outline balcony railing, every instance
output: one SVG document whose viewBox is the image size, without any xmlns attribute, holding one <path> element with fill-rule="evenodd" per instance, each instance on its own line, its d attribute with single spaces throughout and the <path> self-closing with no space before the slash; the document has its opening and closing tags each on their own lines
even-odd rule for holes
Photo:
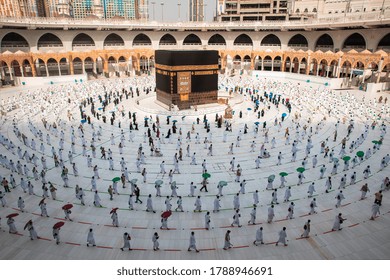
<svg viewBox="0 0 390 280">
<path fill-rule="evenodd" d="M 38 27 L 45 27 L 67 29 L 73 29 L 94 28 L 98 29 L 107 28 L 127 30 L 179 30 L 188 29 L 201 31 L 209 29 L 214 30 L 249 29 L 258 30 L 265 29 L 270 29 L 274 30 L 276 25 L 281 30 L 308 28 L 318 28 L 323 27 L 327 28 L 334 27 L 345 27 L 353 25 L 356 26 L 362 26 L 384 24 L 390 24 L 390 10 L 387 10 L 382 13 L 382 11 L 367 12 L 340 14 L 320 15 L 316 18 L 311 18 L 294 21 L 283 20 L 277 21 L 270 20 L 258 21 L 213 22 L 168 22 L 123 20 L 103 19 L 90 20 L 66 18 L 40 18 L 6 17 L 0 17 L 0 24 L 5 26 L 24 27 L 35 29 Z"/>
</svg>

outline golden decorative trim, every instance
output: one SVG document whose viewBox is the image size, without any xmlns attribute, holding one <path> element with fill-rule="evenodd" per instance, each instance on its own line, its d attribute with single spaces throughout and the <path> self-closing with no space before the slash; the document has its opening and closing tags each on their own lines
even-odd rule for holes
<svg viewBox="0 0 390 280">
<path fill-rule="evenodd" d="M 185 98 L 185 100 L 188 100 L 188 95 L 191 91 L 191 72 L 178 72 L 177 75 L 177 91 L 181 96 L 181 98 Z M 184 96 L 183 96 L 181 95 L 187 95 L 186 99 Z"/>
<path fill-rule="evenodd" d="M 195 71 L 191 73 L 191 74 L 195 76 L 202 75 L 211 75 L 218 74 L 218 71 L 214 70 L 210 70 L 212 71 Z"/>
<path fill-rule="evenodd" d="M 170 71 L 187 71 L 206 70 L 218 70 L 218 64 L 212 65 L 191 65 L 175 66 L 171 66 L 159 64 L 156 63 L 155 65 L 156 69 L 158 69 Z"/>
</svg>

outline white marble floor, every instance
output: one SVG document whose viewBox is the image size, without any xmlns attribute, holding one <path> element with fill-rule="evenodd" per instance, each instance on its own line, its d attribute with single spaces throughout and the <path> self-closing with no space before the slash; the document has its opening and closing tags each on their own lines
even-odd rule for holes
<svg viewBox="0 0 390 280">
<path fill-rule="evenodd" d="M 180 174 L 172 175 L 178 186 L 177 192 L 183 199 L 184 212 L 174 212 L 168 220 L 169 230 L 160 230 L 160 215 L 165 209 L 165 197 L 171 194 L 168 176 L 160 173 L 160 164 L 164 159 L 167 172 L 172 169 L 179 133 L 174 134 L 172 144 L 161 144 L 162 157 L 151 156 L 149 147 L 143 136 L 147 129 L 143 124 L 144 117 L 151 115 L 146 107 L 156 109 L 152 98 L 143 99 L 139 106 L 135 106 L 135 98 L 123 99 L 117 108 L 125 107 L 125 117 L 118 116 L 114 126 L 92 117 L 95 130 L 101 124 L 103 133 L 100 140 L 96 140 L 97 154 L 93 161 L 99 168 L 100 178 L 96 182 L 103 207 L 94 207 L 91 186 L 92 169 L 87 166 L 77 128 L 80 124 L 80 116 L 77 102 L 84 96 L 83 92 L 98 88 L 97 81 L 91 81 L 89 86 L 53 88 L 38 94 L 34 100 L 25 93 L 0 93 L 0 98 L 16 95 L 25 99 L 24 109 L 29 104 L 32 111 L 16 109 L 1 119 L 1 134 L 23 150 L 41 157 L 40 139 L 35 137 L 29 123 L 42 132 L 48 168 L 45 178 L 57 187 L 57 200 L 46 199 L 49 217 L 41 217 L 38 204 L 42 197 L 41 179 L 35 181 L 30 170 L 29 177 L 13 172 L 17 187 L 6 194 L 6 205 L 0 208 L 0 259 L 390 259 L 390 216 L 389 191 L 383 191 L 383 201 L 378 219 L 370 220 L 374 195 L 380 188 L 385 177 L 390 175 L 389 167 L 380 168 L 382 157 L 389 153 L 389 133 L 385 135 L 379 150 L 353 167 L 343 172 L 344 163 L 339 154 L 342 138 L 346 137 L 349 118 L 343 123 L 346 106 L 357 106 L 368 115 L 356 112 L 354 128 L 346 143 L 346 154 L 353 158 L 357 151 L 367 151 L 381 135 L 379 122 L 375 129 L 369 128 L 366 138 L 359 147 L 349 151 L 350 143 L 365 132 L 365 124 L 371 124 L 371 117 L 390 110 L 387 105 L 373 103 L 379 96 L 368 96 L 362 101 L 363 92 L 350 90 L 348 98 L 346 91 L 325 94 L 310 88 L 300 87 L 275 81 L 275 85 L 283 87 L 284 95 L 292 100 L 292 113 L 278 126 L 274 126 L 275 116 L 280 121 L 281 114 L 288 112 L 286 107 L 280 104 L 278 109 L 273 103 L 259 121 L 249 97 L 235 95 L 243 100 L 234 105 L 233 131 L 227 135 L 227 142 L 223 142 L 224 128 L 217 128 L 214 122 L 215 112 L 206 116 L 211 124 L 213 156 L 208 156 L 203 143 L 204 137 L 211 137 L 202 126 L 203 114 L 199 115 L 200 125 L 196 124 L 196 114 L 184 117 L 171 115 L 170 125 L 165 124 L 169 112 L 159 111 L 161 132 L 166 135 L 174 118 L 182 134 L 183 160 L 179 162 Z M 48 123 L 62 119 L 65 140 L 63 156 L 64 164 L 69 170 L 69 188 L 64 188 L 60 168 L 54 166 L 50 145 L 46 144 L 46 134 L 51 134 L 51 144 L 58 153 L 59 136 L 44 128 L 39 110 L 41 104 Z M 113 177 L 121 176 L 120 157 L 125 159 L 131 178 L 138 179 L 143 204 L 134 204 L 134 211 L 128 208 L 130 183 L 124 189 L 119 181 L 117 193 L 111 201 L 107 191 Z M 247 181 L 245 194 L 240 194 L 241 227 L 231 227 L 233 211 L 233 197 L 240 189 L 235 173 L 228 169 L 233 156 L 243 170 L 241 179 Z M 277 190 L 279 204 L 275 204 L 275 216 L 272 223 L 267 223 L 267 213 L 271 200 L 271 190 L 266 190 L 267 178 L 272 174 L 277 175 L 273 185 Z M 61 242 L 58 246 L 52 236 L 52 225 L 64 219 L 63 204 L 73 203 L 71 217 L 74 221 L 66 221 L 60 232 Z M 282 202 L 286 188 L 280 188 L 280 172 L 288 172 L 286 186 L 291 186 L 291 201 L 295 202 L 294 219 L 286 219 L 289 203 Z M 302 185 L 297 185 L 298 175 L 296 169 L 302 165 L 310 127 L 313 129 L 312 138 L 313 147 L 309 155 Z M 269 143 L 264 144 L 272 157 L 261 160 L 260 169 L 255 169 L 255 160 L 264 141 L 262 126 L 265 120 L 269 129 Z M 327 144 L 341 161 L 337 173 L 331 175 L 333 162 L 320 153 L 320 143 L 328 139 Z M 308 132 L 298 145 L 297 160 L 291 163 L 291 143 L 296 139 L 296 123 L 303 127 L 306 123 Z M 73 156 L 80 175 L 74 176 L 68 157 L 71 144 L 71 125 L 75 126 L 76 152 Z M 136 166 L 137 151 L 140 143 L 145 151 L 146 184 Z M 134 142 L 129 142 L 129 127 L 128 110 L 136 112 L 140 131 L 134 131 Z M 217 185 L 220 180 L 227 181 L 221 200 L 221 211 L 213 213 L 213 202 L 218 191 Z M 312 182 L 316 182 L 314 196 L 318 202 L 317 214 L 308 215 L 312 198 L 308 198 L 307 189 Z M 0 145 L 0 153 L 15 162 L 19 160 L 32 170 L 34 164 L 21 159 L 4 145 Z M 346 173 L 348 178 L 341 207 L 335 207 L 340 179 Z M 202 177 L 202 160 L 207 160 L 207 170 L 211 175 L 208 184 L 208 192 L 200 192 Z M 188 197 L 191 181 L 197 185 L 195 195 L 201 195 L 202 212 L 194 213 L 195 197 Z M 14 134 L 13 119 L 16 126 L 29 140 L 35 138 L 37 150 L 29 148 Z M 255 190 L 259 190 L 256 225 L 248 225 Z M 113 150 L 114 170 L 109 170 L 108 160 L 100 159 L 100 147 Z M 243 131 L 245 122 L 249 128 L 247 134 L 242 134 L 241 147 L 234 147 L 234 155 L 228 154 L 230 144 L 235 143 L 239 130 Z M 25 194 L 19 185 L 22 177 L 33 182 L 35 195 Z M 22 229 L 31 218 L 40 239 L 31 241 L 27 230 Z M 14 219 L 18 234 L 9 234 L 6 216 L 11 213 L 19 213 Z M 287 227 L 287 246 L 274 246 L 282 227 Z M 342 225 L 342 231 L 331 231 L 337 213 L 347 219 Z M 191 231 L 195 231 L 198 253 L 187 251 Z M 121 251 L 124 231 L 130 234 L 132 251 Z M 74 196 L 76 183 L 85 190 L 85 206 Z M 93 130 L 89 124 L 83 124 L 88 148 L 87 154 L 92 155 L 89 148 Z M 263 227 L 264 245 L 253 246 L 258 227 Z M 97 247 L 86 247 L 89 228 L 94 230 Z M 109 212 L 118 206 L 119 227 L 113 227 Z M 231 230 L 232 249 L 223 250 L 225 232 Z M 186 145 L 190 145 L 191 153 L 196 152 L 198 165 L 190 165 L 191 158 L 186 156 Z M 155 197 L 154 181 L 163 180 L 162 197 Z M 300 238 L 307 219 L 311 220 L 310 238 Z M 156 213 L 146 212 L 147 194 L 151 194 Z M 366 199 L 360 201 L 360 188 L 366 182 L 370 189 Z M 11 170 L 5 165 L 0 165 L 0 175 L 9 181 Z M 152 234 L 159 233 L 160 251 L 153 251 Z M 211 212 L 211 230 L 205 230 L 204 217 L 207 210 Z M 123 155 L 119 153 L 118 145 L 121 137 L 121 128 L 124 132 L 125 144 Z M 325 192 L 326 176 L 331 176 L 334 185 L 330 193 Z M 23 213 L 18 210 L 17 199 L 23 197 L 26 206 Z M 290 145 L 285 145 L 285 130 L 289 126 L 291 138 Z M 195 124 L 190 144 L 186 142 L 186 134 Z M 320 179 L 320 168 L 324 163 L 327 168 L 324 179 Z M 362 171 L 370 164 L 371 174 L 365 179 Z M 355 170 L 357 174 L 356 184 L 350 185 L 350 177 Z M 277 166 L 277 155 L 280 151 L 283 155 L 282 165 Z M 337 140 L 333 142 L 335 125 L 339 119 Z M 253 131 L 256 120 L 260 122 L 256 139 Z M 195 144 L 195 133 L 200 133 L 201 144 Z M 384 124 L 388 126 L 389 114 L 382 114 Z M 73 113 L 74 120 L 68 122 L 67 109 Z M 318 154 L 318 163 L 314 169 L 311 160 Z M 255 152 L 250 152 L 252 140 L 257 142 Z M 111 81 L 107 88 L 118 86 L 118 81 Z M 115 145 L 111 145 L 110 134 L 115 135 Z M 276 139 L 275 148 L 271 148 L 271 137 Z M 86 105 L 85 113 L 90 116 L 90 105 Z M 174 210 L 177 202 L 176 197 L 171 200 Z M 330 116 L 325 105 L 333 108 Z M 43 170 L 39 159 L 36 169 Z M 113 110 L 113 104 L 109 103 L 107 111 Z M 295 121 L 295 113 L 300 113 L 301 117 Z M 67 103 L 68 91 L 72 102 Z M 239 110 L 243 111 L 243 117 L 239 118 Z M 315 126 L 322 121 L 317 132 Z M 117 127 L 120 118 L 122 128 Z"/>
</svg>

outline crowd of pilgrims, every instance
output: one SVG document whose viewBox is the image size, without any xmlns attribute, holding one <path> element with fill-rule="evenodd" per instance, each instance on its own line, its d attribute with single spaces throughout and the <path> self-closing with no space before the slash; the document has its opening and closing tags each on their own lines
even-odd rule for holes
<svg viewBox="0 0 390 280">
<path fill-rule="evenodd" d="M 235 108 L 234 120 L 223 119 L 223 112 L 198 116 L 192 120 L 184 115 L 169 115 L 163 112 L 157 115 L 143 114 L 139 106 L 139 97 L 155 94 L 155 78 L 151 77 L 100 80 L 49 87 L 45 89 L 30 90 L 2 101 L 2 110 L 0 138 L 1 147 L 0 162 L 1 167 L 0 180 L 4 190 L 0 190 L 0 198 L 3 208 L 17 207 L 23 213 L 32 211 L 34 205 L 26 205 L 24 198 L 28 195 L 39 196 L 40 215 L 49 219 L 47 206 L 59 208 L 63 205 L 52 203 L 61 195 L 72 201 L 67 191 L 58 188 L 75 188 L 75 199 L 85 208 L 90 200 L 90 207 L 108 207 L 113 209 L 110 214 L 113 226 L 118 227 L 118 207 L 141 210 L 142 196 L 147 198 L 145 211 L 154 213 L 172 210 L 172 197 L 177 199 L 176 210 L 204 211 L 204 228 L 210 230 L 210 210 L 216 216 L 222 205 L 234 208 L 232 226 L 242 226 L 240 219 L 242 211 L 247 214 L 250 224 L 256 224 L 261 218 L 256 218 L 257 208 L 265 209 L 266 222 L 272 223 L 275 215 L 275 207 L 279 207 L 278 192 L 284 191 L 283 202 L 286 206 L 286 219 L 294 218 L 295 203 L 289 200 L 298 185 L 308 184 L 307 212 L 311 215 L 317 214 L 318 200 L 329 201 L 329 197 L 317 199 L 312 195 L 323 186 L 325 194 L 337 190 L 334 207 L 339 208 L 343 200 L 364 200 L 369 191 L 367 179 L 376 172 L 383 182 L 378 186 L 371 186 L 375 196 L 369 218 L 375 219 L 379 212 L 384 191 L 390 188 L 389 178 L 384 171 L 390 161 L 390 156 L 384 151 L 377 153 L 385 140 L 390 109 L 382 99 L 359 99 L 347 92 L 339 93 L 323 87 L 315 88 L 279 81 L 241 76 L 219 78 L 219 89 L 233 95 L 242 95 L 251 114 L 242 107 Z M 202 175 L 214 172 L 208 167 L 214 158 L 228 156 L 229 168 L 223 178 L 238 190 L 232 202 L 223 196 L 224 184 Z M 288 175 L 297 177 L 297 182 L 287 185 L 286 175 L 280 175 L 280 185 L 274 183 L 275 177 L 269 173 L 266 166 L 277 165 L 283 170 L 283 165 L 290 163 L 305 169 L 312 168 L 312 172 L 307 181 L 303 171 Z M 348 197 L 342 192 L 347 186 L 354 187 L 361 180 L 360 197 Z M 153 207 L 153 189 L 157 200 L 163 199 L 161 190 L 165 191 L 164 210 Z M 263 226 L 254 230 L 255 244 L 263 244 Z M 31 219 L 26 224 L 31 240 L 39 237 Z M 303 237 L 309 237 L 311 220 L 302 219 Z M 340 229 L 345 218 L 338 211 L 332 229 Z M 118 205 L 118 184 L 122 185 L 121 195 L 127 193 L 126 205 Z M 249 178 L 259 178 L 258 169 L 269 177 L 262 183 L 249 182 Z M 7 221 L 10 233 L 16 233 L 15 218 L 10 216 Z M 282 227 L 278 241 L 286 244 L 286 228 Z M 248 214 L 239 204 L 243 196 L 251 210 Z M 214 198 L 202 197 L 201 191 L 209 192 L 210 185 L 216 185 L 210 191 Z M 162 218 L 160 229 L 168 229 L 168 218 Z M 63 209 L 66 220 L 71 221 L 72 210 Z M 53 229 L 53 237 L 59 245 L 59 229 Z M 115 171 L 120 173 L 118 182 L 109 177 Z M 152 176 L 169 182 L 153 182 Z M 82 209 L 76 207 L 80 219 L 84 215 Z M 365 163 L 375 155 L 374 165 Z M 126 232 L 124 236 L 125 247 L 130 235 Z M 364 148 L 364 156 L 359 156 L 355 153 Z M 10 212 L 2 209 L 1 218 Z M 185 186 L 178 190 L 178 181 Z M 194 175 L 195 169 L 201 170 L 200 174 Z M 172 168 L 168 173 L 165 169 L 166 165 Z M 18 194 L 9 198 L 11 191 Z M 235 178 L 234 182 L 229 181 L 230 175 Z M 91 241 L 92 229 L 87 236 Z M 198 157 L 203 157 L 198 167 Z M 154 232 L 153 243 L 157 240 Z M 378 140 L 371 145 L 370 140 Z M 266 190 L 273 192 L 267 196 Z M 250 192 L 253 198 L 247 198 Z M 351 159 L 345 158 L 350 153 Z M 331 132 L 323 131 L 330 128 Z"/>
</svg>

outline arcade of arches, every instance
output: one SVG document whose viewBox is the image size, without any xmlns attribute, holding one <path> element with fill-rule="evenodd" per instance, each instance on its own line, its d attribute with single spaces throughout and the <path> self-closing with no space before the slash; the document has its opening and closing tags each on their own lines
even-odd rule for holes
<svg viewBox="0 0 390 280">
<path fill-rule="evenodd" d="M 246 71 L 255 70 L 288 72 L 334 78 L 349 77 L 357 70 L 370 70 L 374 73 L 387 73 L 383 75 L 377 75 L 372 82 L 379 82 L 382 77 L 389 78 L 390 66 L 390 58 L 387 53 L 382 50 L 372 53 L 367 50 L 360 52 L 353 50 L 345 53 L 340 51 L 336 53 L 331 52 L 294 50 L 287 51 L 277 50 L 256 51 L 234 50 L 219 50 L 219 66 L 222 72 L 227 71 Z M 82 52 L 52 53 L 35 53 L 18 51 L 14 53 L 6 52 L 0 54 L 0 74 L 2 80 L 11 81 L 16 77 L 31 77 L 54 76 L 81 74 L 87 74 L 96 76 L 122 76 L 137 75 L 145 73 L 151 73 L 154 69 L 154 50 L 145 48 L 129 50 L 94 50 Z"/>
</svg>

